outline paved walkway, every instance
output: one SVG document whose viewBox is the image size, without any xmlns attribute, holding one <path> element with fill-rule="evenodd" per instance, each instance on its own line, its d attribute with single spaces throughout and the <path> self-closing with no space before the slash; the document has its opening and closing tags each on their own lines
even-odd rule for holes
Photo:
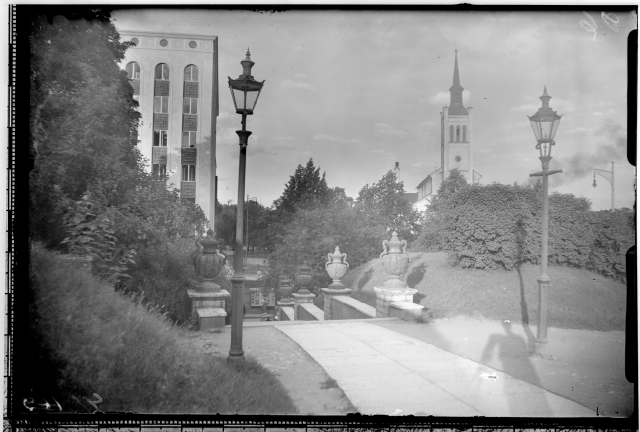
<svg viewBox="0 0 640 432">
<path fill-rule="evenodd" d="M 299 344 L 338 384 L 353 404 L 362 414 L 455 416 L 580 417 L 596 416 L 595 412 L 572 401 L 473 361 L 461 357 L 415 339 L 363 321 L 350 322 L 345 321 L 290 325 L 275 325 L 278 329 Z"/>
</svg>

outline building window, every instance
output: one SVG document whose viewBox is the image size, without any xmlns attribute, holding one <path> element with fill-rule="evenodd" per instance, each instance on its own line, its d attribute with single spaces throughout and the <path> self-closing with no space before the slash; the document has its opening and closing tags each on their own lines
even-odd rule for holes
<svg viewBox="0 0 640 432">
<path fill-rule="evenodd" d="M 138 63 L 136 62 L 131 62 L 127 64 L 126 69 L 127 74 L 128 78 L 134 80 L 139 80 L 140 78 L 140 67 Z"/>
<path fill-rule="evenodd" d="M 183 113 L 186 114 L 197 114 L 197 103 L 198 99 L 196 98 L 190 98 L 186 97 L 184 98 L 183 99 Z"/>
<path fill-rule="evenodd" d="M 190 65 L 185 68 L 185 76 L 184 81 L 193 82 L 197 82 L 198 80 L 198 70 L 197 66 L 193 65 Z"/>
<path fill-rule="evenodd" d="M 460 126 L 456 126 L 456 142 L 460 142 Z"/>
<path fill-rule="evenodd" d="M 184 69 L 183 104 L 183 118 L 182 147 L 195 147 L 196 143 L 198 116 L 197 118 L 198 111 L 197 107 L 199 94 L 198 73 L 198 68 L 194 65 L 189 65 Z"/>
<path fill-rule="evenodd" d="M 467 126 L 465 126 L 467 125 L 463 126 L 463 142 L 467 142 Z"/>
<path fill-rule="evenodd" d="M 162 130 L 156 130 L 155 132 L 154 130 L 153 142 L 153 146 L 167 147 L 168 137 L 168 131 Z"/>
<path fill-rule="evenodd" d="M 168 147 L 169 117 L 168 113 L 169 109 L 170 71 L 168 64 L 160 63 L 155 68 L 154 104 L 153 110 L 154 114 L 153 133 L 153 146 L 158 147 Z"/>
<path fill-rule="evenodd" d="M 166 164 L 153 164 L 153 175 L 161 177 L 165 177 L 166 175 Z"/>
<path fill-rule="evenodd" d="M 197 132 L 191 131 L 183 131 L 182 138 L 182 147 L 195 147 L 196 145 L 196 136 Z"/>
<path fill-rule="evenodd" d="M 182 165 L 182 181 L 196 181 L 196 166 L 194 165 Z"/>
<path fill-rule="evenodd" d="M 168 113 L 168 105 L 169 101 L 168 100 L 168 96 L 155 96 L 154 99 L 154 112 L 157 113 Z"/>
<path fill-rule="evenodd" d="M 158 80 L 168 80 L 170 79 L 170 75 L 169 68 L 167 64 L 161 63 L 156 66 L 155 71 L 155 79 Z"/>
<path fill-rule="evenodd" d="M 450 127 L 450 140 L 448 141 L 453 142 L 454 140 L 454 127 L 452 124 Z"/>
</svg>

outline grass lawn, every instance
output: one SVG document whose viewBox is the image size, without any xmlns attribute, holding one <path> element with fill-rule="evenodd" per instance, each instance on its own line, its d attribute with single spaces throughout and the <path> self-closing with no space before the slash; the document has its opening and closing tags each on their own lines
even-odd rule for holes
<svg viewBox="0 0 640 432">
<path fill-rule="evenodd" d="M 252 358 L 232 365 L 227 364 L 226 356 L 208 355 L 191 342 L 186 330 L 173 326 L 165 317 L 116 292 L 84 270 L 63 262 L 59 257 L 37 245 L 32 248 L 31 269 L 34 303 L 30 313 L 31 331 L 36 353 L 17 355 L 39 359 L 32 367 L 34 377 L 27 377 L 38 387 L 39 375 L 55 375 L 55 382 L 48 384 L 49 388 L 36 388 L 39 393 L 53 395 L 67 410 L 83 412 L 83 405 L 75 403 L 96 393 L 104 400 L 99 407 L 102 411 L 123 411 L 165 413 L 220 413 L 224 414 L 247 413 L 293 414 L 297 411 L 288 393 L 277 378 Z"/>
<path fill-rule="evenodd" d="M 513 271 L 500 270 L 490 271 L 464 269 L 448 266 L 446 253 L 409 253 L 410 261 L 404 279 L 409 287 L 417 289 L 424 297 L 420 303 L 431 311 L 434 318 L 454 317 L 458 315 L 536 324 L 538 313 L 538 279 L 541 267 L 525 263 Z M 549 306 L 548 325 L 557 328 L 595 330 L 602 331 L 625 330 L 626 285 L 589 271 L 575 268 L 550 266 L 548 272 L 552 284 L 549 290 Z M 374 286 L 380 286 L 387 278 L 379 259 L 375 259 L 349 271 L 341 281 L 353 290 L 371 291 Z M 364 293 L 356 294 L 352 296 L 364 301 L 371 298 L 375 303 L 375 297 Z"/>
</svg>

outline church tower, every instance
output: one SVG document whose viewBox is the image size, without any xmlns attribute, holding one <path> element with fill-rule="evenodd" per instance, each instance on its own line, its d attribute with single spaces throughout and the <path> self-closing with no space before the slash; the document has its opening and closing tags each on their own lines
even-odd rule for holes
<svg viewBox="0 0 640 432">
<path fill-rule="evenodd" d="M 466 177 L 469 183 L 474 183 L 473 168 L 473 144 L 472 111 L 471 107 L 464 108 L 462 96 L 464 88 L 460 84 L 457 54 L 456 50 L 454 67 L 453 84 L 450 88 L 450 107 L 444 107 L 441 113 L 441 166 L 443 175 L 441 181 L 448 176 L 450 170 L 456 168 Z"/>
<path fill-rule="evenodd" d="M 472 107 L 464 107 L 462 95 L 464 89 L 460 83 L 457 53 L 456 49 L 455 56 L 453 79 L 453 84 L 450 88 L 450 107 L 444 107 L 441 113 L 441 146 L 440 167 L 425 178 L 417 187 L 417 199 L 413 206 L 422 211 L 426 207 L 437 192 L 443 180 L 448 177 L 450 171 L 456 167 L 465 177 L 470 185 L 478 183 L 481 175 L 473 170 L 473 142 Z"/>
</svg>

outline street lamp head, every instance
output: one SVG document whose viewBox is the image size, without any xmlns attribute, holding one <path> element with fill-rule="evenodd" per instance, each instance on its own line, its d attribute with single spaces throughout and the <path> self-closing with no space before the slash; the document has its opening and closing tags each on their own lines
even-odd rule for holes
<svg viewBox="0 0 640 432">
<path fill-rule="evenodd" d="M 549 154 L 552 145 L 555 145 L 554 138 L 562 116 L 558 114 L 549 107 L 549 100 L 552 98 L 547 94 L 546 85 L 543 94 L 540 98 L 542 101 L 542 107 L 532 116 L 528 116 L 534 133 L 538 143 L 537 148 L 540 148 L 540 144 L 549 144 Z"/>
<path fill-rule="evenodd" d="M 259 82 L 251 75 L 251 69 L 255 63 L 250 58 L 250 53 L 248 48 L 245 60 L 240 62 L 243 67 L 243 73 L 235 80 L 228 77 L 229 85 L 236 110 L 236 113 L 246 115 L 252 115 L 258 100 L 259 95 L 265 81 Z"/>
</svg>

